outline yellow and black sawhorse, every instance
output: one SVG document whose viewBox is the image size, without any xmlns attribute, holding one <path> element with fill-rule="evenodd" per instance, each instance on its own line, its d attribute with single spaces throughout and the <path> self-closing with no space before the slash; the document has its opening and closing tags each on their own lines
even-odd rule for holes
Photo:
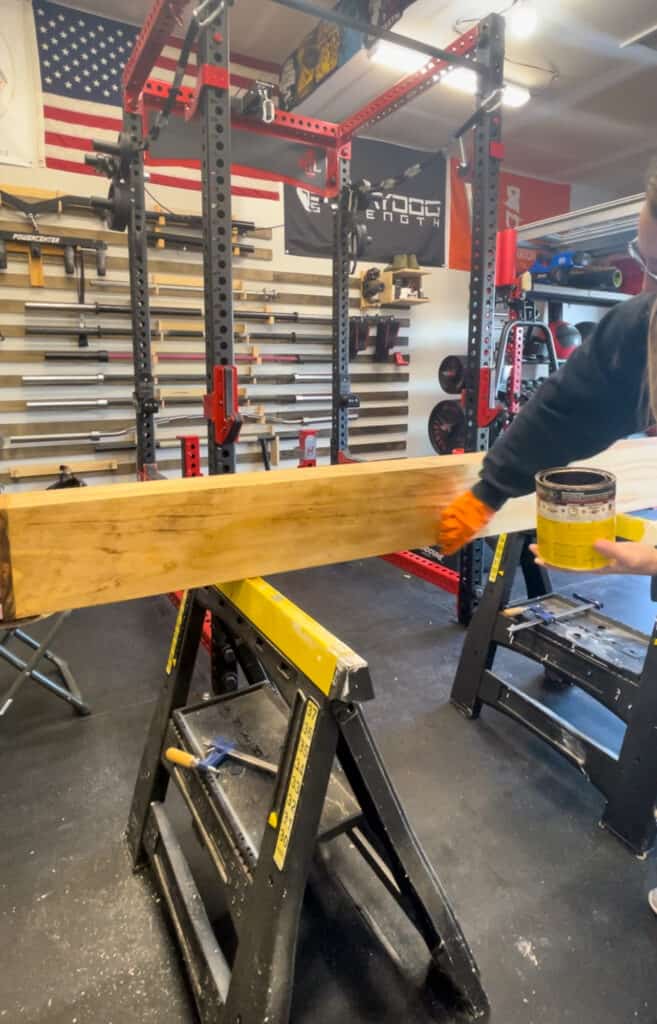
<svg viewBox="0 0 657 1024">
<path fill-rule="evenodd" d="M 608 799 L 601 824 L 627 844 L 635 854 L 644 855 L 654 846 L 657 834 L 657 621 L 650 637 L 601 614 L 596 604 L 578 596 L 551 593 L 548 573 L 536 567 L 535 580 L 542 579 L 542 595 L 509 605 L 516 570 L 527 558 L 530 535 L 521 533 L 499 536 L 487 586 L 470 625 L 451 692 L 451 702 L 469 718 L 478 718 L 483 704 L 494 708 L 530 730 L 582 772 Z M 548 682 L 578 686 L 627 725 L 619 751 L 611 750 L 533 696 L 499 676 L 493 669 L 497 648 L 505 648 L 532 660 L 544 669 Z M 616 526 L 620 539 L 639 539 L 645 522 L 619 515 Z"/>
<path fill-rule="evenodd" d="M 439 881 L 410 826 L 363 716 L 360 703 L 374 697 L 367 662 L 260 578 L 188 592 L 181 605 L 171 648 L 168 680 L 156 708 L 140 769 L 129 820 L 128 839 L 135 868 L 149 860 L 174 925 L 200 1016 L 204 1024 L 284 1024 L 289 1020 L 298 929 L 304 893 L 318 844 L 345 833 L 426 943 L 433 990 L 441 999 L 448 993 L 473 1020 L 486 1015 L 487 1001 L 473 957 Z M 207 851 L 230 918 L 217 935 L 164 802 L 170 778 L 177 784 L 201 843 Z M 213 615 L 213 631 L 220 629 L 226 684 L 233 690 L 186 707 L 206 612 Z M 277 776 L 226 761 L 214 773 L 189 772 L 168 762 L 162 754 L 170 745 L 202 758 L 217 735 L 247 753 L 278 764 Z M 248 684 L 235 689 L 237 663 Z"/>
</svg>

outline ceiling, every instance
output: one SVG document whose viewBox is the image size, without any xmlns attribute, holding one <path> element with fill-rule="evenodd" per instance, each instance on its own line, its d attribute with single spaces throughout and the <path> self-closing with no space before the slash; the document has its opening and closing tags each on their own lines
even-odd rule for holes
<svg viewBox="0 0 657 1024">
<path fill-rule="evenodd" d="M 628 0 L 623 4 L 602 4 L 597 0 L 553 0 L 550 4 L 535 2 L 540 14 L 539 31 L 529 43 L 507 39 L 506 79 L 529 86 L 533 99 L 524 109 L 503 111 L 507 166 L 511 169 L 548 179 L 590 185 L 610 198 L 642 191 L 646 163 L 657 150 L 657 51 L 637 45 L 621 50 L 618 43 L 657 22 L 654 0 Z M 448 143 L 451 133 L 472 112 L 472 100 L 438 85 L 371 130 L 372 136 L 420 148 L 437 148 Z M 303 111 L 339 120 L 354 108 L 354 95 L 360 106 L 392 84 L 399 75 L 371 64 L 364 50 L 308 100 Z M 416 0 L 395 28 L 396 32 L 441 46 L 456 38 L 455 24 L 458 17 L 483 17 L 490 9 L 490 0 Z M 559 70 L 559 78 L 551 83 L 551 72 L 535 69 L 552 67 Z"/>
<path fill-rule="evenodd" d="M 657 149 L 657 50 L 637 45 L 620 50 L 620 42 L 655 24 L 657 16 L 654 0 L 633 0 L 606 4 L 596 0 L 533 0 L 540 14 L 539 29 L 530 42 L 507 40 L 506 78 L 529 86 L 533 100 L 524 108 L 503 113 L 508 168 L 553 180 L 591 185 L 610 197 L 640 192 L 647 161 Z M 438 85 L 368 132 L 374 137 L 420 148 L 439 148 L 447 144 L 451 133 L 472 111 L 472 100 Z M 267 0 L 237 0 L 231 10 L 231 33 L 234 50 L 280 63 L 313 26 L 314 20 Z M 300 111 L 337 121 L 394 83 L 400 74 L 372 64 L 363 50 L 317 90 Z M 481 18 L 491 9 L 490 0 L 415 0 L 394 31 L 442 46 L 454 39 L 456 18 Z M 70 0 L 78 6 L 135 22 L 143 21 L 152 0 Z M 551 73 L 539 68 L 558 68 L 559 78 L 550 84 Z M 328 8 L 335 0 L 314 0 Z"/>
</svg>

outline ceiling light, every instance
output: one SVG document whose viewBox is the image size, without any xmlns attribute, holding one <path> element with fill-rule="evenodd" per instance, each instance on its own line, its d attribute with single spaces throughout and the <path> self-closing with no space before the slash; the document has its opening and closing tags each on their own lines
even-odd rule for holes
<svg viewBox="0 0 657 1024">
<path fill-rule="evenodd" d="M 442 84 L 448 87 L 469 95 L 475 95 L 478 87 L 478 79 L 475 71 L 465 67 L 459 66 L 451 69 L 446 72 L 442 79 Z"/>
<path fill-rule="evenodd" d="M 465 67 L 458 67 L 445 73 L 441 81 L 448 87 L 469 95 L 475 95 L 477 91 L 477 74 L 472 70 Z M 526 87 L 512 83 L 506 82 L 504 86 L 502 105 L 507 108 L 516 109 L 525 105 L 531 98 L 531 93 Z"/>
<path fill-rule="evenodd" d="M 505 83 L 502 103 L 504 107 L 515 109 L 522 107 L 531 99 L 531 93 L 526 87 L 518 85 L 514 83 Z"/>
<path fill-rule="evenodd" d="M 538 15 L 536 9 L 529 3 L 524 0 L 517 0 L 507 16 L 507 22 L 510 34 L 517 39 L 527 39 L 534 34 L 538 23 Z"/>
<path fill-rule="evenodd" d="M 369 58 L 375 63 L 384 65 L 402 73 L 412 73 L 421 69 L 430 60 L 427 56 L 383 39 L 378 39 L 369 51 Z"/>
</svg>

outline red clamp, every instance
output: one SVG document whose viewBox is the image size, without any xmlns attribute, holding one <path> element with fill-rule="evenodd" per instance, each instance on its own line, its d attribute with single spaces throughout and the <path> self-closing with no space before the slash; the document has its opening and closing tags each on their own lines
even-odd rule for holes
<svg viewBox="0 0 657 1024">
<path fill-rule="evenodd" d="M 398 351 L 394 353 L 394 361 L 397 366 L 406 367 L 409 365 L 409 361 L 407 360 L 401 352 Z"/>
<path fill-rule="evenodd" d="M 479 378 L 479 395 L 477 413 L 477 423 L 480 428 L 488 427 L 498 417 L 500 410 L 498 406 L 490 407 L 489 397 L 491 381 L 491 372 L 490 368 L 481 368 Z"/>
<path fill-rule="evenodd" d="M 199 67 L 193 93 L 189 102 L 185 109 L 185 120 L 190 121 L 196 116 L 203 92 L 206 87 L 226 90 L 230 90 L 230 76 L 228 67 L 204 64 Z"/>
<path fill-rule="evenodd" d="M 210 421 L 214 423 L 215 442 L 220 445 L 225 445 L 234 443 L 238 440 L 242 424 L 242 418 L 239 412 L 238 393 L 238 375 L 236 366 L 214 366 L 213 381 L 214 390 L 203 398 L 204 416 Z"/>
<path fill-rule="evenodd" d="M 201 469 L 200 438 L 195 435 L 176 435 L 181 444 L 181 458 L 182 476 L 186 478 L 200 476 L 202 475 Z"/>
</svg>

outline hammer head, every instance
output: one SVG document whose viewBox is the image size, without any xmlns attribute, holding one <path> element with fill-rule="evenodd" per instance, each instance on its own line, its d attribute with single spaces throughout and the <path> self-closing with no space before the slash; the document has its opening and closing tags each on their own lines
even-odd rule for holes
<svg viewBox="0 0 657 1024">
<path fill-rule="evenodd" d="M 236 746 L 234 742 L 228 740 L 224 737 L 216 737 L 212 740 L 209 752 L 203 760 L 199 762 L 199 767 L 214 768 L 219 766 Z"/>
</svg>

